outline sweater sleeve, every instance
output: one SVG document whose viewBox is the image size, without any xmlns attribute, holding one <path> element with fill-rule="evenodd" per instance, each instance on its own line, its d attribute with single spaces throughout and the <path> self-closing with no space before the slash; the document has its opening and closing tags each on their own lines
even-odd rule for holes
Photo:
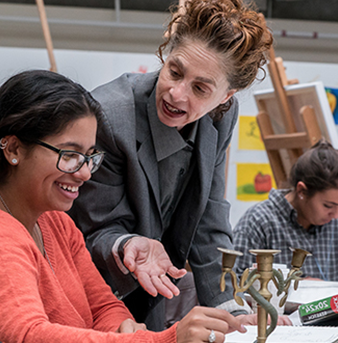
<svg viewBox="0 0 338 343">
<path fill-rule="evenodd" d="M 1 266 L 0 271 L 0 341 L 8 343 L 55 343 L 59 342 L 76 343 L 81 342 L 85 343 L 98 342 L 104 343 L 151 342 L 172 343 L 176 342 L 176 326 L 158 333 L 147 331 L 138 331 L 133 334 L 118 334 L 109 330 L 115 330 L 123 320 L 132 317 L 122 303 L 116 299 L 89 260 L 81 237 L 77 236 L 77 230 L 68 230 L 68 234 L 75 234 L 71 241 L 71 246 L 74 253 L 74 260 L 76 267 L 83 263 L 78 271 L 84 286 L 93 316 L 93 327 L 89 328 L 70 326 L 64 323 L 53 322 L 47 314 L 39 290 L 41 266 L 40 262 L 43 257 L 25 228 L 17 221 L 8 215 L 0 213 L 0 262 Z M 56 276 L 55 284 L 59 283 Z M 51 294 L 53 294 L 51 285 Z"/>
<path fill-rule="evenodd" d="M 63 213 L 54 212 L 53 215 L 55 215 L 54 221 L 60 220 L 58 226 L 62 228 L 62 235 L 66 237 L 66 241 L 69 245 L 69 249 L 71 253 L 71 257 L 84 289 L 88 303 L 90 307 L 93 318 L 93 329 L 100 331 L 116 331 L 120 325 L 122 321 L 129 318 L 133 319 L 132 315 L 122 301 L 119 301 L 112 292 L 110 288 L 105 282 L 92 261 L 90 254 L 86 247 L 81 231 L 76 228 L 75 224 L 69 216 Z M 62 278 L 67 278 L 67 275 L 63 275 Z"/>
</svg>

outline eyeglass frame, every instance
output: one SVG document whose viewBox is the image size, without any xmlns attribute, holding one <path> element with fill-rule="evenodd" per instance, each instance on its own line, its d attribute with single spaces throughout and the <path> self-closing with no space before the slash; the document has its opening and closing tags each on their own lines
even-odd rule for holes
<svg viewBox="0 0 338 343">
<path fill-rule="evenodd" d="M 99 155 L 103 155 L 103 156 L 100 163 L 94 171 L 90 170 L 91 174 L 92 174 L 98 170 L 104 158 L 105 153 L 106 152 L 95 149 L 97 151 L 93 154 L 88 156 L 80 152 L 73 150 L 64 149 L 60 149 L 50 144 L 40 140 L 36 140 L 35 143 L 48 149 L 55 152 L 59 155 L 56 165 L 57 169 L 64 173 L 71 174 L 79 171 L 86 162 L 88 167 L 89 166 L 89 162 L 93 159 L 94 156 Z M 73 153 L 78 154 L 84 157 L 84 161 L 83 162 L 78 168 L 73 171 L 65 171 L 59 168 L 59 166 L 60 160 L 64 153 Z"/>
</svg>

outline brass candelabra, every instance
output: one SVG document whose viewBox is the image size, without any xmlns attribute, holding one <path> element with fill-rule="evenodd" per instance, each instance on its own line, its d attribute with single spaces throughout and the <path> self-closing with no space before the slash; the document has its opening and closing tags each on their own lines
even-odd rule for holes
<svg viewBox="0 0 338 343">
<path fill-rule="evenodd" d="M 222 266 L 222 274 L 220 282 L 221 291 L 224 291 L 226 287 L 225 278 L 226 273 L 230 273 L 232 283 L 234 290 L 234 298 L 239 305 L 244 305 L 243 299 L 237 294 L 240 292 L 248 292 L 257 303 L 258 329 L 257 343 L 265 343 L 268 337 L 276 327 L 278 318 L 277 311 L 270 302 L 272 295 L 268 289 L 268 283 L 272 280 L 278 290 L 277 295 L 285 293 L 278 305 L 282 307 L 287 299 L 289 288 L 292 280 L 294 280 L 294 289 L 297 290 L 300 277 L 302 273 L 300 269 L 303 264 L 306 257 L 311 254 L 304 250 L 291 248 L 293 254 L 290 271 L 285 279 L 281 270 L 277 270 L 273 268 L 274 255 L 278 254 L 280 250 L 263 249 L 249 250 L 250 253 L 256 256 L 257 268 L 251 271 L 247 268 L 243 273 L 238 282 L 236 274 L 232 269 L 238 256 L 242 256 L 242 252 L 221 248 L 217 249 L 223 253 Z M 255 280 L 260 280 L 260 288 L 258 292 L 252 285 Z M 270 325 L 267 329 L 267 323 L 268 313 L 272 319 Z"/>
</svg>

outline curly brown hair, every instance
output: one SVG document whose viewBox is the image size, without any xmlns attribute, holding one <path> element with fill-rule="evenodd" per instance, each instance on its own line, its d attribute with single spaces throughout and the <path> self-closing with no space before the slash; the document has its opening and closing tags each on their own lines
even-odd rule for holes
<svg viewBox="0 0 338 343">
<path fill-rule="evenodd" d="M 223 65 L 231 89 L 239 91 L 249 86 L 256 79 L 259 69 L 263 71 L 262 81 L 266 75 L 263 66 L 267 61 L 268 52 L 273 42 L 272 34 L 265 24 L 264 17 L 255 10 L 253 5 L 246 5 L 240 0 L 186 0 L 183 7 L 171 7 L 172 18 L 168 25 L 164 41 L 156 52 L 163 64 L 165 51 L 170 52 L 179 46 L 195 41 L 204 43 L 207 49 L 210 49 L 223 56 Z M 210 115 L 215 120 L 220 119 L 233 103 L 231 98 L 226 104 L 218 106 Z"/>
</svg>

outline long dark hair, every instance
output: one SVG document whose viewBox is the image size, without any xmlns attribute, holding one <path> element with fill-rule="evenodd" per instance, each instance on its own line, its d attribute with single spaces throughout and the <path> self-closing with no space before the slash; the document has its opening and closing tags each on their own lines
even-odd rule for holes
<svg viewBox="0 0 338 343">
<path fill-rule="evenodd" d="M 71 122 L 79 118 L 92 115 L 96 117 L 99 123 L 102 113 L 101 106 L 83 87 L 66 77 L 54 72 L 41 70 L 29 70 L 10 77 L 0 88 L 0 139 L 8 135 L 15 135 L 28 147 L 34 143 L 37 139 L 43 139 L 48 136 L 58 134 Z M 2 152 L 0 152 L 0 180 L 4 180 L 8 174 L 9 165 Z"/>
</svg>

